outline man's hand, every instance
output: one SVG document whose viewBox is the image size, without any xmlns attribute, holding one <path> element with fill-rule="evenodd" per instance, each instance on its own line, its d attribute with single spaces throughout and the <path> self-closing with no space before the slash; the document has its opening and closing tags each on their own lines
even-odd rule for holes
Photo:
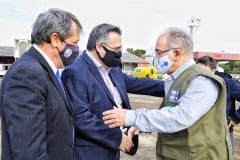
<svg viewBox="0 0 240 160">
<path fill-rule="evenodd" d="M 230 123 L 229 121 L 228 128 L 230 128 L 232 126 L 237 125 L 229 116 Z"/>
<path fill-rule="evenodd" d="M 131 137 L 126 136 L 124 132 L 128 131 L 127 130 L 127 128 L 123 129 L 122 130 L 122 140 L 120 145 L 119 148 L 121 150 L 124 152 L 127 152 L 125 151 L 129 152 L 129 150 L 133 147 L 133 143 Z"/>
<path fill-rule="evenodd" d="M 135 130 L 135 127 L 131 127 L 128 131 L 128 137 L 132 139 L 135 135 L 136 135 L 141 131 Z"/>
<path fill-rule="evenodd" d="M 113 128 L 121 126 L 125 126 L 125 120 L 127 109 L 119 109 L 115 107 L 112 109 L 114 110 L 110 110 L 103 112 L 103 119 L 105 122 L 103 123 L 107 124 L 111 124 L 108 126 L 111 128 Z"/>
</svg>

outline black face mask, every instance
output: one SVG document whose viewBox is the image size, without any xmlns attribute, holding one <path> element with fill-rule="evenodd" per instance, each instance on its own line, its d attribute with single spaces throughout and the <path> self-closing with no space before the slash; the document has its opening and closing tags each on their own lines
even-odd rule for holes
<svg viewBox="0 0 240 160">
<path fill-rule="evenodd" d="M 120 50 L 118 53 L 113 51 L 108 50 L 106 47 L 102 46 L 103 48 L 106 52 L 104 57 L 102 58 L 97 50 L 96 51 L 99 58 L 107 67 L 116 67 L 120 65 L 121 61 L 122 52 Z"/>
</svg>

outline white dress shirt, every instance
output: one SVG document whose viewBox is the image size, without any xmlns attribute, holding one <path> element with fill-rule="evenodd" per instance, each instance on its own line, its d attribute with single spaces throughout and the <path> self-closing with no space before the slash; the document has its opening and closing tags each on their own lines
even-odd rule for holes
<svg viewBox="0 0 240 160">
<path fill-rule="evenodd" d="M 145 132 L 173 133 L 186 129 L 192 125 L 205 114 L 206 114 L 216 101 L 219 93 L 219 84 L 212 79 L 205 76 L 199 75 L 192 80 L 188 88 L 182 97 L 178 101 L 178 105 L 175 107 L 165 107 L 159 110 L 155 109 L 150 110 L 146 109 L 138 109 L 135 111 L 128 110 L 126 115 L 125 122 L 125 126 L 135 126 L 135 129 Z M 175 79 L 185 70 L 196 62 L 192 59 L 184 64 L 172 74 L 169 77 L 165 82 L 165 96 L 168 92 Z"/>
<path fill-rule="evenodd" d="M 34 44 L 33 43 L 33 47 L 38 51 L 39 51 L 44 58 L 47 62 L 53 71 L 56 76 L 57 69 L 53 61 L 42 51 L 39 47 Z"/>
</svg>

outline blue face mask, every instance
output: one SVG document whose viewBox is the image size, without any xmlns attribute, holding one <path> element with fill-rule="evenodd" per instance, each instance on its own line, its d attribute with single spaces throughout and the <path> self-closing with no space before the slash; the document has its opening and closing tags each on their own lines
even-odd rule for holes
<svg viewBox="0 0 240 160">
<path fill-rule="evenodd" d="M 169 69 L 173 63 L 168 57 L 168 55 L 165 55 L 165 56 L 157 58 L 156 57 L 156 61 L 154 65 L 158 69 L 158 73 L 162 74 L 166 74 Z M 172 52 L 168 54 L 174 53 Z"/>
<path fill-rule="evenodd" d="M 78 47 L 74 45 L 68 44 L 66 42 L 66 44 L 65 48 L 61 51 L 59 52 L 60 56 L 60 57 L 62 61 L 65 66 L 69 66 L 70 65 L 75 61 L 79 54 L 79 47 Z"/>
</svg>

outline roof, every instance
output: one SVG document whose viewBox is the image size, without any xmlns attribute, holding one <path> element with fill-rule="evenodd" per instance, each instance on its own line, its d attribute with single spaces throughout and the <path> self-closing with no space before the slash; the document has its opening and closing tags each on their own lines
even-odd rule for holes
<svg viewBox="0 0 240 160">
<path fill-rule="evenodd" d="M 144 59 L 137 56 L 133 54 L 126 52 L 127 53 L 122 53 L 122 55 L 121 59 L 122 63 L 150 63 Z"/>
<path fill-rule="evenodd" d="M 203 56 L 209 56 L 213 58 L 218 61 L 239 61 L 240 59 L 240 54 L 234 54 L 226 53 L 222 53 L 206 52 L 194 52 L 193 54 L 193 58 L 195 59 L 199 58 Z"/>
<path fill-rule="evenodd" d="M 0 56 L 3 57 L 14 57 L 14 47 L 0 46 Z"/>
</svg>

